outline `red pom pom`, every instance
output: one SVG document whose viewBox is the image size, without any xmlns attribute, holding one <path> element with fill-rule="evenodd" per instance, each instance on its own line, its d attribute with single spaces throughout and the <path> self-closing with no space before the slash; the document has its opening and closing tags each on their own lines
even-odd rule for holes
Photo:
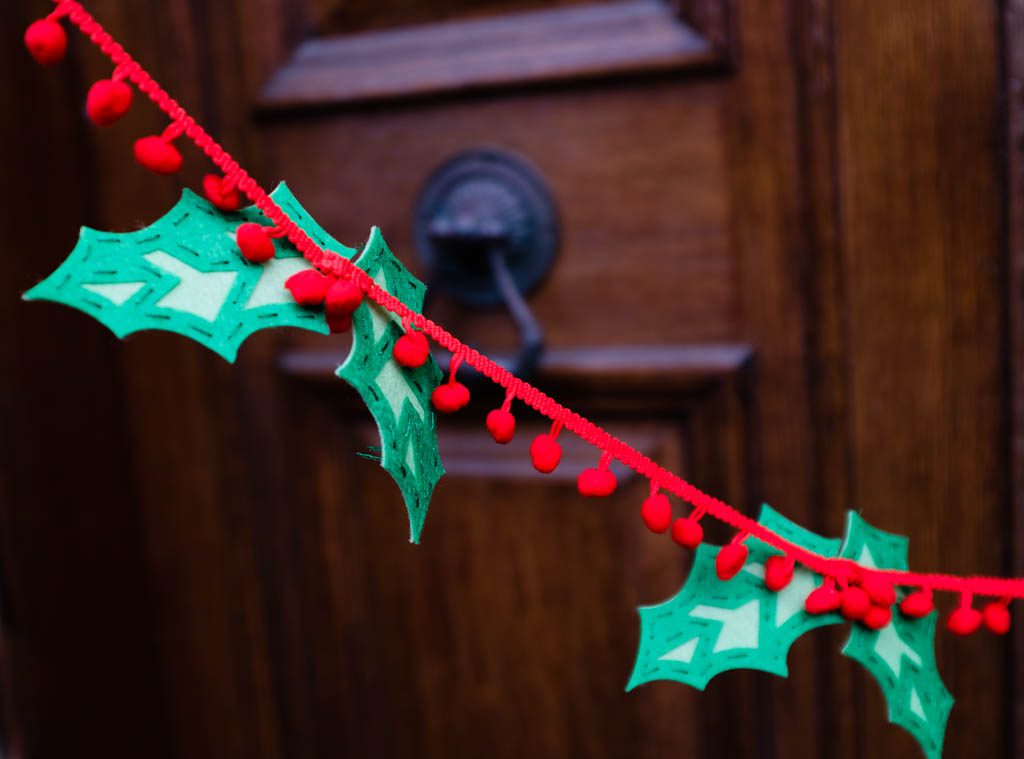
<svg viewBox="0 0 1024 759">
<path fill-rule="evenodd" d="M 793 560 L 785 556 L 775 555 L 768 558 L 765 563 L 765 584 L 768 589 L 774 592 L 778 592 L 788 586 L 793 579 L 795 567 Z"/>
<path fill-rule="evenodd" d="M 860 586 L 868 595 L 873 604 L 881 606 L 890 606 L 894 604 L 896 600 L 896 595 L 892 584 L 882 578 L 872 575 L 866 575 L 860 584 Z"/>
<path fill-rule="evenodd" d="M 841 596 L 841 604 L 840 609 L 842 614 L 845 619 L 853 621 L 863 619 L 871 606 L 871 600 L 867 593 L 860 587 L 852 586 L 842 591 Z"/>
<path fill-rule="evenodd" d="M 974 608 L 969 606 L 961 606 L 954 610 L 950 615 L 947 622 L 947 628 L 955 634 L 963 636 L 969 635 L 977 631 L 981 625 L 983 620 L 983 614 Z"/>
<path fill-rule="evenodd" d="M 891 607 L 886 605 L 871 605 L 861 619 L 862 624 L 872 630 L 879 630 L 891 623 L 892 615 Z"/>
<path fill-rule="evenodd" d="M 677 544 L 690 549 L 695 549 L 702 543 L 704 536 L 704 532 L 702 527 L 699 522 L 691 518 L 677 518 L 672 525 L 671 537 Z"/>
<path fill-rule="evenodd" d="M 240 225 L 236 232 L 236 240 L 242 256 L 250 262 L 260 264 L 270 260 L 275 257 L 275 245 L 263 226 L 251 222 Z"/>
<path fill-rule="evenodd" d="M 104 127 L 111 125 L 124 116 L 130 109 L 133 99 L 133 90 L 125 81 L 99 80 L 93 84 L 89 91 L 86 102 L 86 111 L 88 116 L 97 126 Z"/>
<path fill-rule="evenodd" d="M 555 438 L 548 434 L 541 434 L 534 438 L 530 447 L 530 454 L 533 465 L 539 472 L 547 474 L 553 472 L 560 462 L 562 454 L 562 448 Z"/>
<path fill-rule="evenodd" d="M 837 611 L 841 605 L 841 595 L 831 583 L 826 583 L 812 591 L 805 600 L 805 608 L 808 613 L 815 615 L 820 615 Z"/>
<path fill-rule="evenodd" d="M 429 358 L 429 345 L 425 333 L 415 330 L 410 330 L 400 337 L 396 342 L 393 349 L 393 355 L 397 363 L 406 368 L 414 369 L 423 366 Z"/>
<path fill-rule="evenodd" d="M 59 63 L 64 57 L 67 46 L 67 36 L 62 26 L 54 20 L 44 19 L 32 23 L 26 30 L 24 37 L 25 45 L 36 62 L 42 65 L 53 65 Z"/>
<path fill-rule="evenodd" d="M 172 175 L 181 169 L 183 162 L 182 155 L 174 145 L 157 136 L 149 136 L 137 140 L 134 144 L 134 152 L 137 162 L 145 168 L 155 173 L 163 175 Z"/>
<path fill-rule="evenodd" d="M 347 313 L 343 314 L 333 314 L 328 312 L 326 315 L 326 320 L 331 334 L 339 334 L 347 332 L 352 328 L 353 324 L 352 315 Z"/>
<path fill-rule="evenodd" d="M 743 567 L 746 562 L 748 555 L 748 550 L 746 546 L 741 543 L 731 543 L 722 547 L 716 557 L 716 573 L 721 580 L 726 581 L 734 577 Z"/>
<path fill-rule="evenodd" d="M 986 606 L 983 611 L 983 620 L 986 627 L 993 633 L 999 635 L 1004 635 L 1009 631 L 1011 623 L 1011 616 L 1009 610 L 1004 603 L 994 602 Z"/>
<path fill-rule="evenodd" d="M 470 402 L 470 393 L 467 387 L 456 381 L 440 385 L 432 392 L 432 404 L 440 411 L 444 413 L 453 413 L 465 407 Z"/>
<path fill-rule="evenodd" d="M 212 174 L 206 174 L 202 182 L 202 187 L 207 198 L 214 206 L 220 210 L 229 212 L 238 210 L 241 205 L 241 195 L 235 187 L 229 185 L 224 177 Z"/>
<path fill-rule="evenodd" d="M 332 284 L 327 293 L 325 306 L 329 312 L 340 314 L 351 314 L 361 305 L 364 297 L 361 289 L 352 280 L 339 278 Z"/>
<path fill-rule="evenodd" d="M 499 408 L 490 411 L 486 419 L 486 426 L 492 437 L 498 444 L 506 444 L 512 440 L 515 434 L 516 424 L 514 416 L 511 412 Z"/>
<path fill-rule="evenodd" d="M 657 493 L 644 500 L 641 510 L 641 517 L 648 528 L 655 533 L 664 533 L 672 523 L 672 509 L 668 498 L 663 493 Z"/>
<path fill-rule="evenodd" d="M 331 285 L 331 279 L 315 269 L 307 269 L 293 275 L 285 282 L 285 286 L 291 293 L 296 302 L 301 306 L 314 307 L 323 304 L 328 290 Z"/>
<path fill-rule="evenodd" d="M 923 590 L 918 590 L 906 596 L 900 604 L 900 610 L 903 615 L 910 618 L 921 618 L 931 614 L 934 610 L 934 603 L 932 595 L 929 591 Z"/>
<path fill-rule="evenodd" d="M 595 497 L 605 497 L 611 495 L 617 487 L 617 480 L 614 474 L 608 469 L 591 468 L 581 472 L 577 480 L 577 485 L 579 493 L 584 496 Z"/>
</svg>

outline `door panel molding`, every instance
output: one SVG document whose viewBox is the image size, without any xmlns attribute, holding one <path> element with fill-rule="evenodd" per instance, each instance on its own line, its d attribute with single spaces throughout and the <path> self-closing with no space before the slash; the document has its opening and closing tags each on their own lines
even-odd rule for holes
<svg viewBox="0 0 1024 759">
<path fill-rule="evenodd" d="M 622 0 L 614 2 L 509 14 L 489 18 L 439 22 L 302 42 L 288 61 L 273 74 L 258 99 L 258 109 L 263 112 L 424 97 L 445 93 L 490 90 L 611 77 L 726 68 L 730 60 L 728 3 L 724 0 L 682 3 L 676 8 L 659 0 Z"/>
</svg>

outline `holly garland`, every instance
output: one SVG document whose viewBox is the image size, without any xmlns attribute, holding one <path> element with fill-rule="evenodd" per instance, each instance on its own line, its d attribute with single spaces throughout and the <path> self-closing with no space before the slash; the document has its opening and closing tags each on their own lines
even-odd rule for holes
<svg viewBox="0 0 1024 759">
<path fill-rule="evenodd" d="M 940 757 L 952 698 L 938 675 L 934 653 L 935 609 L 932 591 L 958 592 L 961 601 L 945 622 L 950 631 L 965 636 L 984 626 L 997 635 L 1010 630 L 1009 601 L 1024 598 L 1024 578 L 990 578 L 911 573 L 907 566 L 907 538 L 882 532 L 851 511 L 843 541 L 816 536 L 766 506 L 756 522 L 676 476 L 470 348 L 420 313 L 425 289 L 390 252 L 376 228 L 361 252 L 335 242 L 303 209 L 283 184 L 270 195 L 74 0 L 57 0 L 54 12 L 26 29 L 25 46 L 41 65 L 55 65 L 68 47 L 63 18 L 79 28 L 115 65 L 111 78 L 96 82 L 89 91 L 85 112 L 98 127 L 114 123 L 131 109 L 137 87 L 170 118 L 166 130 L 135 142 L 135 160 L 156 174 L 175 174 L 184 162 L 174 142 L 187 136 L 224 174 L 207 174 L 202 183 L 205 200 L 188 191 L 168 214 L 148 228 L 122 235 L 85 229 L 67 261 L 24 297 L 59 302 L 86 312 L 122 337 L 145 329 L 162 329 L 188 336 L 233 362 L 241 343 L 257 330 L 291 326 L 323 333 L 353 331 L 352 349 L 337 373 L 358 391 L 377 423 L 381 438 L 381 463 L 404 495 L 413 543 L 419 540 L 433 489 L 444 473 L 437 448 L 435 410 L 451 414 L 470 402 L 470 393 L 456 376 L 464 362 L 507 390 L 504 404 L 489 413 L 486 425 L 497 443 L 509 443 L 516 431 L 511 406 L 517 400 L 552 420 L 551 431 L 534 438 L 529 451 L 533 465 L 540 473 L 552 473 L 561 463 L 560 432 L 573 432 L 600 450 L 598 465 L 579 473 L 578 490 L 587 497 L 609 496 L 618 486 L 609 464 L 616 458 L 651 481 L 651 494 L 640 510 L 647 527 L 696 552 L 692 570 L 680 594 L 662 605 L 640 609 L 641 641 L 629 689 L 656 679 L 669 679 L 702 689 L 713 676 L 735 669 L 756 669 L 786 676 L 788 648 L 803 634 L 820 626 L 850 623 L 850 636 L 841 653 L 861 663 L 881 685 L 891 720 L 913 734 L 927 757 Z M 705 543 L 701 520 L 709 515 L 735 528 L 735 537 L 721 548 Z M 428 338 L 452 354 L 446 382 L 430 352 Z M 676 519 L 664 489 L 694 506 L 691 514 Z M 981 611 L 973 606 L 975 595 L 994 597 Z M 242 209 L 243 196 L 254 206 Z"/>
</svg>

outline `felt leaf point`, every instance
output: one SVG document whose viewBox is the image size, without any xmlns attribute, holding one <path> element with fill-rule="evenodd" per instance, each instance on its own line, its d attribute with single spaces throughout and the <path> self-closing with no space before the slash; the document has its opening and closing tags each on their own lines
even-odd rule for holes
<svg viewBox="0 0 1024 759">
<path fill-rule="evenodd" d="M 415 543 L 419 541 L 433 489 L 444 473 L 437 447 L 436 422 L 430 400 L 431 394 L 442 378 L 442 373 L 431 356 L 418 368 L 403 368 L 394 358 L 394 344 L 405 334 L 400 317 L 368 301 L 353 312 L 353 342 L 350 354 L 337 373 L 357 390 L 375 418 L 381 437 L 381 465 L 392 477 L 403 493 L 410 523 L 410 540 Z M 416 312 L 421 311 L 426 287 L 411 274 L 391 252 L 378 229 L 374 228 L 364 249 L 355 262 L 380 286 Z"/>
<path fill-rule="evenodd" d="M 133 232 L 115 233 L 83 228 L 78 242 L 70 255 L 53 274 L 24 295 L 27 300 L 50 300 L 81 310 L 109 328 L 119 338 L 144 330 L 154 329 L 179 333 L 200 343 L 233 362 L 241 345 L 250 335 L 267 328 L 291 326 L 325 334 L 328 330 L 323 315 L 297 306 L 282 285 L 289 275 L 311 267 L 294 248 L 284 243 L 276 244 L 276 257 L 263 265 L 253 264 L 238 255 L 234 233 L 241 222 L 257 222 L 263 217 L 255 207 L 229 214 L 219 211 L 188 189 L 170 212 L 149 226 Z M 319 245 L 350 258 L 357 252 L 334 241 L 309 216 L 283 183 L 271 196 Z"/>
</svg>

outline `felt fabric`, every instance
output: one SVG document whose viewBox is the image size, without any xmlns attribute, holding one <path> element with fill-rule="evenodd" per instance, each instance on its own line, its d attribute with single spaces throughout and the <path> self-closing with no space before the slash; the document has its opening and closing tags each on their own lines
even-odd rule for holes
<svg viewBox="0 0 1024 759">
<path fill-rule="evenodd" d="M 404 334 L 400 317 L 366 300 L 353 314 L 353 345 L 348 357 L 337 373 L 357 390 L 376 420 L 381 439 L 381 465 L 392 477 L 403 493 L 410 523 L 410 540 L 415 543 L 419 541 L 433 489 L 444 473 L 437 447 L 436 422 L 430 400 L 432 391 L 442 381 L 442 374 L 432 357 L 416 369 L 403 368 L 393 359 L 394 345 Z M 378 229 L 374 228 L 364 249 L 355 262 L 380 286 L 418 313 L 422 309 L 425 287 L 392 254 Z"/>
<path fill-rule="evenodd" d="M 857 624 L 851 626 L 850 636 L 843 649 L 843 654 L 861 663 L 878 682 L 887 701 L 889 721 L 901 726 L 913 735 L 929 758 L 941 756 L 947 719 L 955 701 L 939 676 L 934 650 L 935 631 L 938 615 L 934 612 L 922 618 L 914 619 L 895 612 L 890 624 L 876 631 Z M 908 570 L 908 538 L 876 529 L 854 512 L 849 512 L 845 540 L 840 556 L 854 559 L 866 567 L 882 569 Z"/>
<path fill-rule="evenodd" d="M 714 676 L 735 669 L 756 669 L 783 676 L 788 674 L 786 659 L 790 647 L 801 635 L 817 627 L 845 623 L 838 613 L 811 615 L 803 607 L 808 594 L 824 582 L 821 577 L 797 565 L 792 581 L 776 594 L 765 587 L 765 562 L 778 551 L 753 538 L 746 540 L 750 558 L 733 579 L 724 582 L 716 574 L 715 561 L 721 548 L 702 543 L 697 549 L 691 571 L 680 593 L 662 605 L 640 608 L 641 631 L 638 655 L 627 690 L 651 681 L 669 679 L 702 689 Z M 940 679 L 934 656 L 934 631 L 937 614 L 920 619 L 907 619 L 896 613 L 892 623 L 876 631 L 854 623 L 843 653 L 861 663 L 878 681 L 887 700 L 890 721 L 905 728 L 915 737 L 928 757 L 940 757 L 946 722 L 953 700 Z M 822 555 L 854 558 L 878 568 L 906 569 L 906 539 L 874 529 L 855 513 L 849 513 L 846 540 L 827 539 L 804 529 L 764 505 L 758 522 L 793 542 Z"/>
<path fill-rule="evenodd" d="M 23 296 L 29 300 L 48 300 L 72 306 L 96 318 L 119 337 L 152 328 L 184 334 L 233 362 L 244 339 L 262 329 L 291 326 L 327 334 L 329 323 L 322 307 L 314 310 L 298 305 L 284 283 L 299 272 L 317 273 L 286 240 L 275 240 L 276 256 L 264 264 L 249 263 L 239 252 L 234 235 L 241 223 L 265 221 L 256 208 L 224 213 L 187 189 L 178 204 L 156 223 L 139 231 L 121 234 L 84 229 L 72 254 L 53 274 Z M 404 334 L 399 318 L 375 305 L 364 304 L 352 315 L 354 328 L 352 351 L 337 373 L 359 392 L 379 426 L 382 450 L 381 464 L 401 488 L 407 509 L 413 543 L 419 540 L 433 489 L 444 472 L 439 455 L 430 393 L 441 380 L 441 373 L 432 357 L 417 369 L 403 369 L 393 359 L 394 342 Z M 390 252 L 377 228 L 355 263 L 392 294 L 419 312 L 426 289 Z M 335 241 L 314 221 L 282 183 L 271 196 L 319 246 L 352 260 L 358 252 Z"/>
<path fill-rule="evenodd" d="M 233 362 L 241 343 L 254 332 L 273 327 L 292 326 L 326 334 L 328 330 L 322 313 L 309 311 L 296 304 L 282 284 L 289 276 L 310 266 L 289 244 L 276 240 L 277 256 L 264 265 L 249 263 L 239 253 L 233 234 L 243 221 L 259 222 L 262 216 L 254 207 L 235 213 L 222 213 L 188 189 L 172 210 L 154 224 L 130 233 L 110 233 L 84 228 L 72 253 L 52 275 L 25 294 L 27 300 L 49 300 L 75 307 L 101 322 L 120 338 L 141 330 L 158 329 L 186 335 Z M 300 206 L 283 183 L 272 195 L 308 233 L 333 250 L 350 258 L 357 252 L 330 239 Z"/>
</svg>

